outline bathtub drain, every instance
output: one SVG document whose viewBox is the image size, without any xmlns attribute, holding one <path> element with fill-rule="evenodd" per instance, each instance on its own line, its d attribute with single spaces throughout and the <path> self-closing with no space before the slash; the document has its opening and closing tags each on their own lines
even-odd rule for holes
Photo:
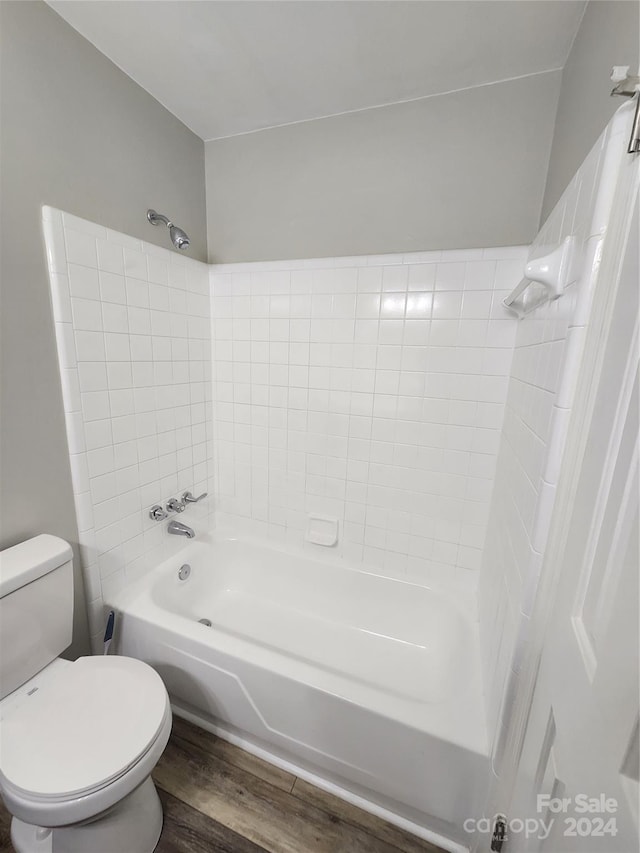
<svg viewBox="0 0 640 853">
<path fill-rule="evenodd" d="M 211 620 L 204 618 L 198 620 L 198 624 L 199 623 L 211 628 L 212 624 Z"/>
</svg>

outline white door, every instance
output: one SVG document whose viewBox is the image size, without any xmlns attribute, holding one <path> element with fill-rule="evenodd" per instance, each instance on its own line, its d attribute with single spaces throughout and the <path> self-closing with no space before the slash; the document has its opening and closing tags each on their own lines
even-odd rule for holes
<svg viewBox="0 0 640 853">
<path fill-rule="evenodd" d="M 508 814 L 510 825 L 504 851 L 542 850 L 546 853 L 638 853 L 639 762 L 638 707 L 639 630 L 638 459 L 639 406 L 638 387 L 638 295 L 640 280 L 638 261 L 638 196 L 619 279 L 619 287 L 606 340 L 601 374 L 597 379 L 593 417 L 584 427 L 587 431 L 586 448 L 578 477 L 576 495 L 566 512 L 566 541 L 552 570 L 560 576 L 544 643 L 514 794 Z"/>
</svg>

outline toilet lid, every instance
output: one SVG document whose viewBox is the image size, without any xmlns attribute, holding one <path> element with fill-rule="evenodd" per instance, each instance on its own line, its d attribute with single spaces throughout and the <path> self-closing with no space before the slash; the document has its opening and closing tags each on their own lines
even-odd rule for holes
<svg viewBox="0 0 640 853">
<path fill-rule="evenodd" d="M 34 796 L 61 798 L 90 792 L 104 786 L 124 772 L 146 752 L 159 734 L 165 717 L 168 701 L 166 689 L 160 677 L 150 666 L 138 660 L 121 656 L 81 657 L 49 683 L 27 698 L 3 719 L 0 734 L 0 775 L 14 787 Z"/>
</svg>

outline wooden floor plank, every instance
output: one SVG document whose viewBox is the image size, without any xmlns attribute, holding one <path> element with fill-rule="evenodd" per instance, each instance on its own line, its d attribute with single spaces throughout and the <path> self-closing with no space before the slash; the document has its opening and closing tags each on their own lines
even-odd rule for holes
<svg viewBox="0 0 640 853">
<path fill-rule="evenodd" d="M 399 853 L 398 848 L 367 833 L 354 824 L 346 822 L 293 795 L 276 788 L 240 768 L 210 756 L 201 750 L 194 752 L 191 744 L 175 731 L 153 775 L 159 786 L 181 800 L 272 853 Z"/>
<path fill-rule="evenodd" d="M 160 789 L 159 794 L 163 806 L 164 818 L 162 834 L 154 853 L 264 853 L 264 849 L 258 846 Z"/>
<path fill-rule="evenodd" d="M 13 853 L 14 849 L 11 843 L 10 833 L 11 815 L 7 810 L 1 798 L 0 799 L 0 853 Z"/>
<path fill-rule="evenodd" d="M 295 782 L 295 776 L 257 757 L 174 714 L 172 731 L 186 743 L 192 744 L 192 748 L 201 750 L 213 759 L 217 758 L 248 772 L 279 789 L 290 792 Z"/>
<path fill-rule="evenodd" d="M 265 853 L 264 849 L 258 846 L 162 790 L 157 789 L 162 803 L 164 817 L 161 837 L 154 853 Z M 10 838 L 10 828 L 11 816 L 0 799 L 0 853 L 15 853 Z M 129 853 L 122 850 L 113 853 Z"/>
<path fill-rule="evenodd" d="M 439 849 L 259 759 L 184 721 L 176 719 L 169 744 L 154 773 L 165 815 L 163 831 L 156 853 L 443 853 Z M 14 853 L 10 840 L 10 816 L 0 799 L 0 853 Z"/>
<path fill-rule="evenodd" d="M 375 837 L 392 845 L 403 853 L 442 853 L 441 849 L 353 805 L 297 777 L 292 793 L 296 796 L 321 809 L 361 828 Z"/>
</svg>

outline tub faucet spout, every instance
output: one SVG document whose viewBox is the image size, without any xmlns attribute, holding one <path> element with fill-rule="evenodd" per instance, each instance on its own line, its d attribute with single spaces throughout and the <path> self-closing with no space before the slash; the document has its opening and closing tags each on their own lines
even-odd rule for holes
<svg viewBox="0 0 640 853">
<path fill-rule="evenodd" d="M 178 521 L 173 520 L 169 522 L 168 529 L 169 534 L 184 536 L 192 540 L 195 536 L 195 533 L 193 529 L 186 525 Z"/>
</svg>

